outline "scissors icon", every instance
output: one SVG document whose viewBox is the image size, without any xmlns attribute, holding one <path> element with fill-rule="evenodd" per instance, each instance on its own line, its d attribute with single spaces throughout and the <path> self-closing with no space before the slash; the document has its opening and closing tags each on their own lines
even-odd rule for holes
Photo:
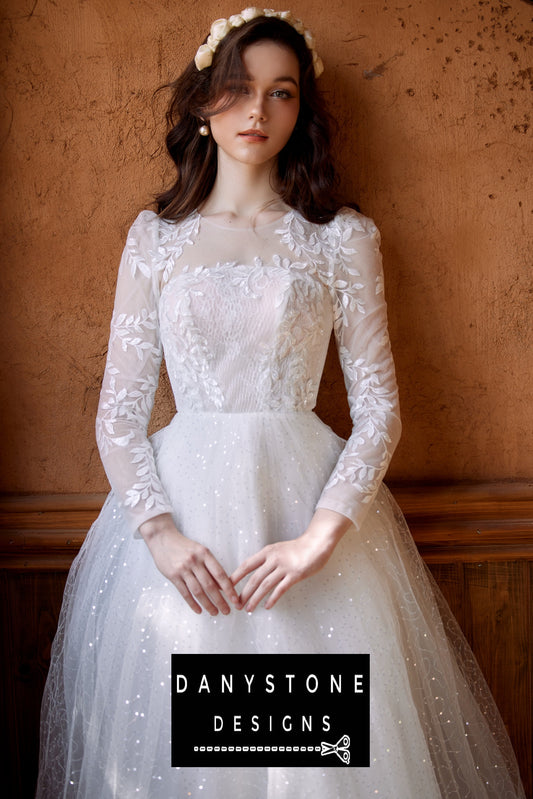
<svg viewBox="0 0 533 799">
<path fill-rule="evenodd" d="M 350 739 L 348 735 L 343 735 L 334 745 L 326 742 L 321 742 L 321 756 L 332 754 L 336 754 L 342 762 L 348 765 L 350 761 L 350 754 L 349 749 L 350 743 Z"/>
</svg>

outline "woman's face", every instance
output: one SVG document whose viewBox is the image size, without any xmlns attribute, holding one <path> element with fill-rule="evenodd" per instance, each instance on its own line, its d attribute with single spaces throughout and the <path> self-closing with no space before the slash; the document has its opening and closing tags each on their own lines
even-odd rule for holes
<svg viewBox="0 0 533 799">
<path fill-rule="evenodd" d="M 210 122 L 212 135 L 219 149 L 228 158 L 238 163 L 257 166 L 275 162 L 277 156 L 289 139 L 296 124 L 300 105 L 299 94 L 299 65 L 297 57 L 291 49 L 266 39 L 251 45 L 244 50 L 243 59 L 246 77 L 228 85 L 228 93 L 236 94 L 238 99 L 230 108 L 212 116 Z"/>
</svg>

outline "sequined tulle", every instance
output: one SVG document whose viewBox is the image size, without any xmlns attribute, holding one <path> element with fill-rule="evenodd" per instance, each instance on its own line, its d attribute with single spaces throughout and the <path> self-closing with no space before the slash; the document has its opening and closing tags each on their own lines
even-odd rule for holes
<svg viewBox="0 0 533 799">
<path fill-rule="evenodd" d="M 383 486 L 359 534 L 347 534 L 322 572 L 294 588 L 272 611 L 232 612 L 229 617 L 195 616 L 154 567 L 143 541 L 131 536 L 111 494 L 69 578 L 47 694 L 43 730 L 48 767 L 43 773 L 40 796 L 47 797 L 193 797 L 258 799 L 320 796 L 329 799 L 378 796 L 412 799 L 522 796 L 513 779 L 513 756 L 495 707 L 469 649 L 446 607 L 441 621 L 432 583 L 392 498 Z M 355 652 L 371 652 L 371 766 L 367 769 L 172 769 L 169 765 L 170 718 L 169 683 L 171 653 L 284 652 Z M 281 415 L 185 414 L 155 438 L 157 464 L 172 500 L 180 503 L 182 525 L 193 523 L 226 567 L 269 541 L 291 536 L 307 522 L 310 509 L 342 444 L 311 413 Z"/>
<path fill-rule="evenodd" d="M 396 398 L 379 272 L 374 269 L 375 235 L 372 226 L 355 216 L 319 229 L 289 215 L 268 238 L 246 232 L 244 246 L 270 247 L 251 268 L 233 267 L 229 258 L 207 270 L 205 249 L 194 255 L 201 225 L 197 215 L 172 234 L 164 225 L 158 241 L 139 246 L 139 236 L 131 238 L 126 270 L 148 281 L 135 308 L 117 308 L 99 418 L 99 441 L 113 488 L 69 575 L 43 706 L 39 799 L 131 799 L 306 799 L 516 799 L 523 795 L 513 754 L 501 720 L 471 652 L 417 552 L 401 514 L 381 480 L 396 439 Z M 170 766 L 170 658 L 175 653 L 371 653 L 371 767 L 175 769 Z M 296 537 L 304 531 L 317 504 L 342 511 L 355 522 L 322 571 L 292 588 L 273 609 L 214 617 L 193 614 L 155 566 L 144 541 L 133 533 L 143 519 L 169 509 L 183 532 L 208 546 L 228 571 L 267 543 Z M 346 445 L 311 412 L 331 326 L 335 325 L 356 431 Z M 179 411 L 172 423 L 149 441 L 144 433 L 161 353 L 162 340 Z M 341 275 L 333 264 L 342 249 L 353 262 Z M 159 223 L 151 217 L 142 223 L 150 229 Z"/>
</svg>

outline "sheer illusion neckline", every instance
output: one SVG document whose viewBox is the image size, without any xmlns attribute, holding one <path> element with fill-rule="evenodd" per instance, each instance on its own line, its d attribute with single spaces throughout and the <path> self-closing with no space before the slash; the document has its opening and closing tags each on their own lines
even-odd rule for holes
<svg viewBox="0 0 533 799">
<path fill-rule="evenodd" d="M 261 230 L 267 228 L 277 225 L 285 219 L 288 215 L 292 213 L 292 209 L 289 209 L 282 212 L 273 220 L 259 224 L 238 225 L 226 224 L 213 219 L 211 217 L 203 216 L 198 210 L 196 213 L 201 222 L 226 231 L 233 231 L 237 232 Z"/>
</svg>

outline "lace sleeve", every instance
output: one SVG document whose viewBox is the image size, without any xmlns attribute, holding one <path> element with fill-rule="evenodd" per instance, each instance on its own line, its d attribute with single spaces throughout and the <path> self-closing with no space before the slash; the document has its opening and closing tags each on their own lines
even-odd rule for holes
<svg viewBox="0 0 533 799">
<path fill-rule="evenodd" d="M 96 422 L 97 443 L 105 470 L 112 488 L 126 511 L 135 530 L 147 519 L 172 509 L 157 474 L 152 447 L 147 436 L 147 429 L 157 385 L 162 354 L 159 333 L 158 308 L 158 285 L 155 263 L 158 241 L 157 217 L 152 212 L 144 211 L 138 217 L 129 232 L 120 264 L 107 358 Z"/>
<path fill-rule="evenodd" d="M 380 485 L 400 436 L 401 427 L 396 379 L 388 332 L 381 260 L 379 232 L 371 220 L 348 210 L 342 219 L 340 240 L 330 278 L 334 309 L 334 328 L 340 360 L 344 375 L 353 426 L 352 432 L 324 489 L 317 506 L 335 510 L 350 518 L 358 530 Z"/>
</svg>

